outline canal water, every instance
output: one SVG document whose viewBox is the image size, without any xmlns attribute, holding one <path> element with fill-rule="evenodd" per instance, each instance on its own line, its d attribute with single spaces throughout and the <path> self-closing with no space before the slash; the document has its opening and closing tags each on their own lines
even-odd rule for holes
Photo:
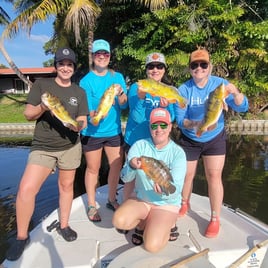
<svg viewBox="0 0 268 268">
<path fill-rule="evenodd" d="M 224 198 L 224 202 L 234 208 L 238 208 L 268 224 L 268 136 L 249 136 L 233 135 L 228 138 L 227 154 L 225 166 L 223 174 L 223 181 L 225 193 Z M 24 147 L 0 147 L 0 211 L 1 215 L 0 220 L 0 264 L 4 259 L 5 253 L 9 242 L 16 236 L 15 202 L 18 185 L 24 169 L 29 151 L 29 147 Z M 30 225 L 30 229 L 34 228 L 39 222 L 51 212 L 58 207 L 58 199 L 57 172 L 47 179 L 36 199 L 36 208 Z M 207 195 L 207 186 L 201 160 L 194 183 L 194 192 L 203 195 Z M 84 164 L 77 171 L 75 186 L 75 197 L 84 193 L 83 176 Z M 108 171 L 105 159 L 104 157 L 102 168 L 100 172 L 100 177 L 105 178 Z M 105 179 L 100 184 L 106 184 Z"/>
</svg>

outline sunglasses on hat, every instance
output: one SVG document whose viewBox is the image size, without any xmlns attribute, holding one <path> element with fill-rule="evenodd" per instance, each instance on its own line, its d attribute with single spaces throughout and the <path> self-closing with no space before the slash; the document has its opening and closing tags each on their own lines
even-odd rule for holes
<svg viewBox="0 0 268 268">
<path fill-rule="evenodd" d="M 206 62 L 199 62 L 201 63 L 196 62 L 192 62 L 191 64 L 190 62 L 190 68 L 193 70 L 197 69 L 199 66 L 203 69 L 207 69 L 209 64 Z"/>
</svg>

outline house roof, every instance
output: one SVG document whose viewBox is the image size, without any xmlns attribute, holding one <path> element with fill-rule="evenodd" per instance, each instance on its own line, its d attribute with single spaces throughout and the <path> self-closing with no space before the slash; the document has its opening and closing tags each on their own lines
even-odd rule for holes
<svg viewBox="0 0 268 268">
<path fill-rule="evenodd" d="M 19 68 L 20 71 L 24 74 L 44 74 L 55 73 L 56 71 L 54 67 L 44 67 L 40 68 Z M 14 69 L 6 68 L 0 68 L 0 75 L 13 75 L 16 73 L 12 70 Z"/>
</svg>

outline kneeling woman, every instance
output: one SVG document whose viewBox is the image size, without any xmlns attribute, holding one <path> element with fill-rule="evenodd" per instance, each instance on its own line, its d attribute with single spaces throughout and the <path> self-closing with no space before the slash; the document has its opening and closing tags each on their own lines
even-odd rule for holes
<svg viewBox="0 0 268 268">
<path fill-rule="evenodd" d="M 127 159 L 121 173 L 123 182 L 129 182 L 135 179 L 135 193 L 118 208 L 113 217 L 113 224 L 117 229 L 124 230 L 130 230 L 135 228 L 135 232 L 132 236 L 132 242 L 136 245 L 144 244 L 145 249 L 151 252 L 157 252 L 166 246 L 169 240 L 173 241 L 177 239 L 178 234 L 176 225 L 181 199 L 181 193 L 186 171 L 186 157 L 183 149 L 172 141 L 169 136 L 172 126 L 169 112 L 162 108 L 157 108 L 152 111 L 150 117 L 150 128 L 151 138 L 140 140 L 133 144 L 129 151 Z M 171 181 L 167 178 L 168 174 L 171 174 Z M 165 168 L 161 167 L 164 162 Z M 168 180 L 167 185 L 163 182 Z M 164 176 L 159 174 L 163 172 Z M 156 172 L 156 178 L 153 178 Z M 149 162 L 144 161 L 146 158 Z"/>
</svg>

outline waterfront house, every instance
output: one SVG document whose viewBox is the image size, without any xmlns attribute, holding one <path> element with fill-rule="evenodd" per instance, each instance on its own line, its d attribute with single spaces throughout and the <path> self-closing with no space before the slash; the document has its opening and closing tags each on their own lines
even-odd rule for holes
<svg viewBox="0 0 268 268">
<path fill-rule="evenodd" d="M 30 89 L 28 85 L 23 82 L 15 73 L 13 69 L 7 68 L 0 68 L 0 93 L 12 93 L 17 94 L 24 93 L 28 93 Z M 56 72 L 54 66 L 50 67 L 32 68 L 19 68 L 22 73 L 33 83 L 35 80 L 46 77 L 54 77 L 56 76 Z"/>
</svg>

